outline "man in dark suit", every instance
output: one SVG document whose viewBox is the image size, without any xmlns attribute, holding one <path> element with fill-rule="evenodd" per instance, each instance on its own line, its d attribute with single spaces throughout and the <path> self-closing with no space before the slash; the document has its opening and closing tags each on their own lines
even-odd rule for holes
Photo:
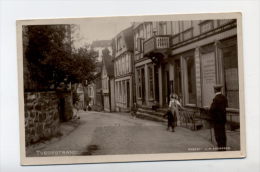
<svg viewBox="0 0 260 172">
<path fill-rule="evenodd" d="M 212 103 L 210 108 L 210 112 L 212 119 L 215 137 L 217 144 L 218 148 L 222 148 L 226 147 L 226 134 L 225 130 L 226 118 L 226 107 L 228 106 L 228 102 L 226 97 L 221 93 L 222 85 L 215 85 L 214 88 L 215 96 Z"/>
</svg>

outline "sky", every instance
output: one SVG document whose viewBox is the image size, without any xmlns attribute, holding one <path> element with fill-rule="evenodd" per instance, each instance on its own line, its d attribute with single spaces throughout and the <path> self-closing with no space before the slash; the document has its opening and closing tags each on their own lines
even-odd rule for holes
<svg viewBox="0 0 260 172">
<path fill-rule="evenodd" d="M 74 45 L 77 49 L 78 48 L 92 42 L 92 41 L 99 40 L 110 40 L 123 30 L 131 26 L 131 22 L 126 20 L 116 21 L 103 21 L 105 20 L 99 21 L 95 21 L 91 20 L 93 21 L 83 21 L 76 23 L 75 33 L 73 35 L 74 39 Z"/>
</svg>

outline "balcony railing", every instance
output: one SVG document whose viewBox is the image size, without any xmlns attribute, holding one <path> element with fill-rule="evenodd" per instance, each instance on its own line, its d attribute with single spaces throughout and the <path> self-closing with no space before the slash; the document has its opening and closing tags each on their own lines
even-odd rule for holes
<svg viewBox="0 0 260 172">
<path fill-rule="evenodd" d="M 168 35 L 156 35 L 145 41 L 144 42 L 144 54 L 146 54 L 153 51 L 158 51 L 166 49 L 170 47 L 170 36 Z"/>
</svg>

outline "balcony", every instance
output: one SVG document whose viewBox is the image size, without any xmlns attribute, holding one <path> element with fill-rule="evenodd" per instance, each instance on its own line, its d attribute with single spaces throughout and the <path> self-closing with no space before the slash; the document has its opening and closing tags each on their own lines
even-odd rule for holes
<svg viewBox="0 0 260 172">
<path fill-rule="evenodd" d="M 170 36 L 168 35 L 157 35 L 155 36 L 154 36 L 145 41 L 144 42 L 144 55 L 145 55 L 151 52 L 165 52 L 170 46 Z"/>
</svg>

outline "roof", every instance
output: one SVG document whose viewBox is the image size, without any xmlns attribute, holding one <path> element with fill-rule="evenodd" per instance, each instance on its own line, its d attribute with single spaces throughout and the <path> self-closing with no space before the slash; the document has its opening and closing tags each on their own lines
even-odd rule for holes
<svg viewBox="0 0 260 172">
<path fill-rule="evenodd" d="M 92 48 L 99 47 L 107 47 L 111 46 L 111 40 L 95 40 L 97 41 L 93 41 L 91 45 Z"/>
<path fill-rule="evenodd" d="M 130 27 L 128 28 L 124 30 L 123 29 L 123 33 L 125 41 L 125 43 L 128 51 L 129 50 L 131 51 L 134 50 L 134 40 L 133 36 L 134 38 L 133 34 L 133 30 L 132 27 Z"/>
<path fill-rule="evenodd" d="M 103 57 L 103 62 L 105 67 L 107 71 L 107 75 L 110 76 L 114 76 L 114 66 L 112 60 L 112 56 L 108 55 L 110 56 L 103 56 L 102 59 Z"/>
<path fill-rule="evenodd" d="M 125 41 L 126 49 L 129 51 L 133 51 L 134 49 L 134 41 L 133 30 L 132 26 L 131 26 L 127 28 L 122 31 L 118 34 L 117 34 L 116 38 L 117 37 L 121 36 L 124 41 Z"/>
</svg>

